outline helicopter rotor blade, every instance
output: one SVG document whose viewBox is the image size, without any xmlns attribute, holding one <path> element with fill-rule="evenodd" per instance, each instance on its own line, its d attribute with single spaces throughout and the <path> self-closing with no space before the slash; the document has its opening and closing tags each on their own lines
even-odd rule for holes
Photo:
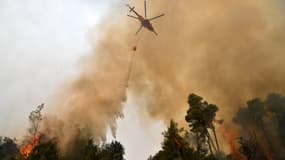
<svg viewBox="0 0 285 160">
<path fill-rule="evenodd" d="M 126 15 L 129 17 L 136 19 L 137 19 L 139 18 L 131 15 Z"/>
<path fill-rule="evenodd" d="M 160 15 L 149 19 L 149 21 L 151 21 L 161 17 L 165 15 L 166 14 L 162 14 Z"/>
</svg>

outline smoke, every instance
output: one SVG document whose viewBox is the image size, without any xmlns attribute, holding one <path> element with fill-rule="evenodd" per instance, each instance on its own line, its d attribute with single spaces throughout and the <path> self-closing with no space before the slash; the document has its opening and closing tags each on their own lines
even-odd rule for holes
<svg viewBox="0 0 285 160">
<path fill-rule="evenodd" d="M 245 1 L 223 0 L 213 1 L 209 0 L 197 1 L 183 0 L 179 1 L 167 0 L 148 1 L 148 13 L 150 17 L 165 11 L 166 16 L 152 22 L 160 36 L 156 36 L 146 31 L 142 32 L 138 46 L 136 61 L 130 80 L 128 93 L 137 98 L 137 104 L 154 118 L 161 119 L 167 121 L 172 118 L 182 121 L 187 108 L 186 102 L 188 94 L 193 92 L 206 97 L 210 101 L 216 102 L 221 108 L 220 114 L 223 118 L 230 119 L 237 110 L 236 106 L 240 106 L 247 99 L 258 96 L 263 96 L 269 92 L 274 91 L 284 93 L 285 70 L 284 61 L 284 44 L 285 40 L 283 12 L 282 4 L 277 0 L 269 1 L 263 0 L 257 1 L 251 0 Z M 102 33 L 94 51 L 85 61 L 80 76 L 66 85 L 57 101 L 57 106 L 60 117 L 60 129 L 54 129 L 64 137 L 64 146 L 70 146 L 71 143 L 75 143 L 74 137 L 78 137 L 78 134 L 84 137 L 92 137 L 99 140 L 105 139 L 106 132 L 110 127 L 115 137 L 116 119 L 122 116 L 123 103 L 127 95 L 126 81 L 130 57 L 132 52 L 131 46 L 137 43 L 133 35 L 139 26 L 131 20 L 123 20 L 124 15 L 120 16 L 112 14 L 100 28 Z M 137 0 L 134 5 L 139 6 L 144 4 Z M 114 22 L 111 18 L 120 19 Z M 139 11 L 143 8 L 137 7 Z"/>
<path fill-rule="evenodd" d="M 217 103 L 221 109 L 219 114 L 228 120 L 247 99 L 258 96 L 262 97 L 271 91 L 284 92 L 285 70 L 283 59 L 285 58 L 284 51 L 285 34 L 283 29 L 284 25 L 281 2 L 277 1 L 229 1 L 225 0 L 213 1 L 208 0 L 200 1 L 161 1 L 149 1 L 151 14 L 166 11 L 166 17 L 153 22 L 159 34 L 158 38 L 153 36 L 149 33 L 144 33 L 142 42 L 139 45 L 139 55 L 136 72 L 131 85 L 134 93 L 138 96 L 145 96 L 148 102 L 145 107 L 153 117 L 165 119 L 180 117 L 185 114 L 187 97 L 189 93 L 197 93 L 205 97 L 210 101 Z M 160 7 L 154 9 L 155 5 Z"/>
<path fill-rule="evenodd" d="M 255 99 L 247 102 L 247 106 L 240 109 L 237 113 L 234 118 L 234 122 L 242 126 L 243 130 L 240 130 L 241 135 L 247 135 L 251 129 L 256 133 L 258 142 L 263 151 L 267 157 L 273 157 L 269 154 L 273 154 L 274 159 L 284 159 L 284 154 L 285 140 L 284 138 L 285 134 L 283 125 L 284 127 L 285 118 L 284 120 L 285 112 L 285 97 L 278 94 L 269 94 L 265 100 Z"/>
<path fill-rule="evenodd" d="M 107 26 L 103 26 L 106 28 L 101 30 L 105 33 L 98 37 L 102 36 L 102 40 L 97 44 L 93 54 L 81 61 L 82 72 L 79 77 L 71 80 L 64 86 L 62 91 L 60 91 L 56 100 L 54 108 L 58 116 L 48 115 L 44 119 L 42 131 L 52 137 L 59 137 L 61 148 L 70 158 L 77 157 L 76 153 L 80 151 L 77 147 L 79 143 L 83 143 L 91 138 L 98 142 L 106 140 L 106 132 L 110 129 L 115 138 L 116 124 L 116 118 L 123 117 L 122 108 L 126 98 L 126 82 L 129 60 L 127 55 L 122 56 L 122 54 L 127 48 L 126 44 L 120 42 L 120 37 L 123 37 L 122 32 L 115 33 L 115 31 Z"/>
</svg>

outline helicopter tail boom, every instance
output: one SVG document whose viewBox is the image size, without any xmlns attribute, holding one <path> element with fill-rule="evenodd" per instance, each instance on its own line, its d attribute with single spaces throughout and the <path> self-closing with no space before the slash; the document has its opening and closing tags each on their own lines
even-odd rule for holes
<svg viewBox="0 0 285 160">
<path fill-rule="evenodd" d="M 130 11 L 129 9 L 129 12 L 133 12 L 135 8 L 136 7 L 132 7 L 128 4 L 125 6 L 129 7 Z"/>
</svg>

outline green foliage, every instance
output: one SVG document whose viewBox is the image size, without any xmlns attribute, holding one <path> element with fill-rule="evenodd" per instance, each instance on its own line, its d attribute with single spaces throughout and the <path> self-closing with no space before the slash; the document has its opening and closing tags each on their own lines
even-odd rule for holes
<svg viewBox="0 0 285 160">
<path fill-rule="evenodd" d="M 189 126 L 189 131 L 179 127 L 172 119 L 168 128 L 163 134 L 164 138 L 161 149 L 156 155 L 148 157 L 148 160 L 231 160 L 235 159 L 234 154 L 226 156 L 220 151 L 215 129 L 214 122 L 218 108 L 215 104 L 210 104 L 201 97 L 191 93 L 188 98 L 189 107 L 185 119 Z M 285 124 L 285 97 L 278 94 L 269 94 L 265 100 L 255 99 L 248 101 L 246 106 L 239 110 L 233 120 L 235 123 L 240 125 L 247 129 L 257 131 L 259 137 L 262 142 L 257 142 L 259 138 L 255 139 L 240 140 L 239 151 L 249 159 L 268 159 L 263 145 L 267 140 L 269 149 L 269 153 L 273 153 L 273 159 L 285 159 L 281 148 L 285 146 L 285 129 L 282 124 Z M 123 145 L 117 141 L 101 144 L 95 143 L 93 139 L 87 140 L 79 134 L 75 139 L 68 149 L 71 154 L 61 157 L 56 139 L 51 139 L 40 140 L 34 148 L 32 152 L 26 160 L 114 160 L 124 160 L 125 151 Z M 17 146 L 12 139 L 5 137 L 0 137 L 0 160 L 25 160 L 19 153 Z M 38 132 L 42 118 L 41 112 L 44 106 L 42 103 L 30 114 L 29 119 L 30 123 L 29 134 L 34 137 Z M 281 145 L 280 150 L 271 147 L 270 141 L 273 134 L 268 133 L 268 128 L 273 128 L 274 125 L 274 138 L 279 138 Z M 249 158 L 253 153 L 256 158 Z M 273 123 L 270 127 L 266 128 L 266 125 L 270 125 Z"/>
<path fill-rule="evenodd" d="M 16 155 L 17 155 L 18 151 L 17 145 L 16 145 L 15 141 L 10 138 L 6 137 L 0 137 L 0 159 L 3 160 L 13 160 Z"/>
<path fill-rule="evenodd" d="M 189 108 L 185 117 L 185 119 L 188 123 L 190 128 L 190 131 L 194 133 L 196 135 L 197 149 L 200 155 L 206 155 L 208 154 L 208 150 L 209 149 L 211 153 L 212 155 L 213 153 L 212 148 L 214 148 L 216 152 L 216 153 L 220 152 L 218 143 L 213 122 L 215 118 L 218 108 L 216 105 L 212 104 L 207 104 L 209 103 L 205 101 L 201 101 L 203 100 L 203 98 L 199 96 L 194 94 L 190 94 L 188 98 L 188 100 Z M 214 132 L 216 142 L 216 146 L 215 146 L 213 141 L 208 130 L 209 129 L 210 129 Z M 207 142 L 208 143 L 208 149 L 206 147 L 205 148 Z"/>
<path fill-rule="evenodd" d="M 82 160 L 88 160 L 95 159 L 95 160 L 99 159 L 99 155 L 100 149 L 97 145 L 94 144 L 93 139 L 89 139 L 86 146 L 85 147 L 83 151 Z"/>
<path fill-rule="evenodd" d="M 199 159 L 198 155 L 194 152 L 192 148 L 190 148 L 188 143 L 186 141 L 181 135 L 182 131 L 183 133 L 183 129 L 178 127 L 177 123 L 171 120 L 170 123 L 170 125 L 167 130 L 163 133 L 164 139 L 164 140 L 162 143 L 162 150 L 152 157 L 148 158 L 154 160 L 191 160 L 197 160 Z"/>
<path fill-rule="evenodd" d="M 123 146 L 118 142 L 117 141 L 113 141 L 109 144 L 104 144 L 100 150 L 99 154 L 98 155 L 100 156 L 98 156 L 100 160 L 124 160 L 123 155 L 125 154 Z"/>
<path fill-rule="evenodd" d="M 211 128 L 211 125 L 216 115 L 216 113 L 218 110 L 217 106 L 212 104 L 208 104 L 206 101 L 202 102 L 203 98 L 194 94 L 191 94 L 188 99 L 189 107 L 188 112 L 187 110 L 187 115 L 185 116 L 185 120 L 189 123 L 189 127 L 190 127 L 192 132 L 201 134 L 201 136 L 205 136 L 207 133 L 207 128 Z"/>
<path fill-rule="evenodd" d="M 59 152 L 57 144 L 57 142 L 54 138 L 53 140 L 49 140 L 45 142 L 41 142 L 36 146 L 34 148 L 32 152 L 27 159 L 28 160 L 59 160 Z"/>
<path fill-rule="evenodd" d="M 202 97 L 194 94 L 190 94 L 188 100 L 189 108 L 185 117 L 185 119 L 188 123 L 191 131 L 186 131 L 182 128 L 178 128 L 178 124 L 173 121 L 170 121 L 170 125 L 168 128 L 168 130 L 163 133 L 164 139 L 162 143 L 162 149 L 155 155 L 148 158 L 150 160 L 218 160 L 217 156 L 221 158 L 226 157 L 221 154 L 219 148 L 218 141 L 216 135 L 215 128 L 213 124 L 218 108 L 215 104 L 209 104 L 205 100 L 204 102 Z M 212 131 L 215 137 L 216 143 L 216 147 L 213 141 L 208 130 Z M 212 147 L 216 150 L 216 155 L 213 154 Z M 190 143 L 196 142 L 195 145 L 188 143 L 191 141 Z M 185 136 L 180 136 L 184 133 Z"/>
<path fill-rule="evenodd" d="M 97 144 L 92 140 L 94 139 L 89 139 L 86 144 L 76 156 L 78 160 L 124 160 L 124 157 L 123 157 L 125 153 L 124 149 L 121 143 L 117 141 L 113 141 L 110 143 L 103 144 L 101 145 Z M 65 157 L 64 159 L 70 159 L 69 157 Z M 77 148 L 81 148 L 80 146 Z M 74 156 L 70 158 L 74 158 Z"/>
</svg>

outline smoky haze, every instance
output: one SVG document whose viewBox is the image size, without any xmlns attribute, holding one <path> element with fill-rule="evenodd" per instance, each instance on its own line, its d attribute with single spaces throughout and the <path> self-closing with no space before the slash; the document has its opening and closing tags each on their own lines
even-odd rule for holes
<svg viewBox="0 0 285 160">
<path fill-rule="evenodd" d="M 239 109 L 237 113 L 233 118 L 233 122 L 241 126 L 242 129 L 238 132 L 245 138 L 250 132 L 254 132 L 257 141 L 268 158 L 269 159 L 284 159 L 285 155 L 284 154 L 284 130 L 284 121 L 285 97 L 279 94 L 271 93 L 264 100 L 256 98 L 248 101 L 245 107 Z M 260 155 L 262 153 L 256 153 Z"/>
<path fill-rule="evenodd" d="M 139 24 L 124 15 L 110 15 L 109 17 L 120 19 L 114 23 L 107 20 L 102 26 L 100 39 L 93 52 L 84 60 L 81 76 L 64 86 L 56 103 L 61 118 L 59 128 L 48 132 L 61 132 L 56 134 L 63 137 L 62 146 L 72 146 L 69 144 L 75 143 L 79 133 L 84 137 L 92 137 L 99 140 L 104 139 L 109 126 L 115 136 L 116 124 L 116 119 L 122 116 L 123 103 L 129 93 L 137 98 L 137 104 L 143 110 L 148 112 L 153 118 L 167 121 L 172 118 L 182 122 L 187 108 L 186 98 L 191 91 L 207 98 L 211 102 L 215 102 L 221 107 L 220 116 L 231 121 L 232 116 L 245 101 L 253 97 L 262 96 L 274 91 L 284 93 L 285 87 L 284 44 L 285 40 L 283 10 L 282 3 L 277 0 L 270 1 L 264 0 L 256 1 L 252 0 L 246 1 L 223 0 L 213 1 L 209 0 L 197 1 L 190 1 L 186 0 L 174 1 L 157 0 L 148 2 L 148 17 L 154 16 L 162 12 L 166 13 L 165 17 L 153 21 L 154 26 L 159 34 L 157 37 L 151 33 L 144 30 L 138 39 L 133 37 Z M 132 51 L 132 45 L 137 45 L 136 62 L 130 79 L 128 93 L 126 86 L 128 68 Z M 138 12 L 142 11 L 143 2 L 138 0 L 130 3 L 137 6 Z M 54 120 L 46 120 L 46 127 L 58 121 Z"/>
<path fill-rule="evenodd" d="M 284 92 L 284 76 L 285 67 L 283 61 L 285 57 L 284 54 L 284 20 L 282 10 L 282 3 L 278 1 L 232 1 L 223 0 L 215 1 L 206 0 L 202 1 L 151 1 L 152 13 L 156 13 L 166 10 L 166 17 L 153 22 L 159 33 L 159 37 L 155 37 L 145 32 L 139 47 L 139 57 L 135 76 L 132 82 L 132 88 L 138 96 L 147 95 L 148 103 L 146 106 L 150 114 L 156 117 L 166 119 L 178 117 L 184 118 L 187 97 L 190 92 L 198 93 L 212 102 L 216 102 L 221 108 L 220 114 L 225 118 L 229 118 L 229 116 L 236 112 L 237 106 L 241 106 L 248 98 L 259 96 L 264 96 L 271 91 Z M 154 6 L 160 6 L 155 9 Z"/>
<path fill-rule="evenodd" d="M 80 76 L 72 80 L 63 87 L 64 89 L 59 92 L 58 96 L 55 100 L 55 106 L 52 108 L 56 109 L 58 118 L 51 115 L 49 115 L 45 118 L 44 123 L 43 131 L 49 135 L 59 137 L 61 140 L 61 147 L 69 154 L 78 149 L 76 148 L 78 141 L 86 140 L 88 138 L 94 138 L 97 142 L 106 140 L 106 132 L 110 129 L 115 138 L 116 124 L 116 118 L 123 117 L 122 108 L 126 98 L 126 80 L 129 61 L 128 57 L 122 55 L 117 53 L 123 53 L 126 49 L 125 44 L 120 42 L 121 33 L 115 33 L 107 27 L 104 31 L 103 40 L 111 36 L 110 41 L 102 40 L 97 44 L 93 54 L 83 60 L 82 61 L 81 66 L 83 70 Z M 70 155 L 70 158 L 73 158 L 77 155 Z"/>
</svg>

